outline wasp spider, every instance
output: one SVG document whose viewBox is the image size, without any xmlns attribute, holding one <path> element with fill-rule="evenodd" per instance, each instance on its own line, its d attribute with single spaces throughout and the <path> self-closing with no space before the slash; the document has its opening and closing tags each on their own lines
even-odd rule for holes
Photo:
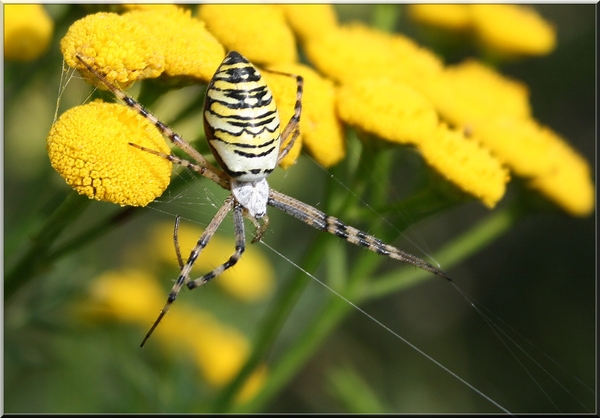
<svg viewBox="0 0 600 418">
<path fill-rule="evenodd" d="M 231 192 L 195 245 L 185 263 L 180 256 L 177 241 L 178 218 L 175 227 L 175 245 L 181 269 L 164 307 L 143 340 L 141 346 L 145 343 L 175 300 L 183 286 L 193 289 L 216 277 L 235 264 L 240 258 L 245 249 L 244 217 L 250 219 L 257 229 L 253 242 L 260 240 L 268 225 L 267 205 L 277 208 L 319 230 L 328 232 L 346 240 L 351 243 L 400 261 L 407 262 L 449 280 L 447 274 L 420 258 L 402 251 L 319 210 L 298 200 L 269 188 L 266 178 L 289 151 L 298 135 L 302 104 L 303 78 L 299 76 L 283 74 L 296 78 L 297 92 L 294 114 L 282 131 L 276 105 L 269 88 L 254 65 L 237 52 L 231 51 L 225 58 L 218 68 L 207 88 L 203 112 L 205 132 L 211 150 L 221 169 L 211 164 L 186 141 L 122 90 L 110 83 L 79 56 L 80 61 L 123 102 L 153 123 L 162 134 L 191 157 L 194 162 L 129 143 L 130 145 L 191 169 Z M 228 260 L 210 272 L 193 280 L 189 279 L 193 264 L 229 212 L 233 213 L 235 240 L 235 250 Z"/>
</svg>

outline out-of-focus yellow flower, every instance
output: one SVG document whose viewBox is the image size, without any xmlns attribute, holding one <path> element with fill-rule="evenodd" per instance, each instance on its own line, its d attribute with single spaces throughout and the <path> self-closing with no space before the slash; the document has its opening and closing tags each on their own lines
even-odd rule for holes
<svg viewBox="0 0 600 418">
<path fill-rule="evenodd" d="M 305 51 L 311 62 L 324 74 L 342 83 L 351 83 L 361 79 L 370 78 L 386 78 L 396 80 L 415 87 L 423 83 L 426 78 L 442 70 L 443 65 L 440 59 L 427 49 L 419 47 L 416 43 L 403 35 L 385 33 L 358 23 L 338 27 L 318 38 L 309 38 L 304 44 Z"/>
<path fill-rule="evenodd" d="M 534 178 L 530 181 L 530 185 L 573 216 L 587 216 L 594 210 L 595 204 L 595 188 L 591 180 L 590 168 L 585 160 L 570 148 L 564 144 L 560 157 L 553 171 L 544 176 Z"/>
<path fill-rule="evenodd" d="M 52 127 L 47 139 L 47 150 L 52 166 L 77 192 L 94 199 L 125 205 L 138 206 L 145 206 L 163 193 L 170 181 L 172 164 L 167 160 L 135 148 L 127 144 L 131 142 L 164 153 L 171 153 L 160 133 L 149 121 L 130 108 L 122 105 L 98 102 L 93 102 L 86 105 L 78 106 L 65 112 Z"/>
<path fill-rule="evenodd" d="M 473 24 L 482 43 L 487 47 L 502 54 L 513 55 L 546 55 L 554 49 L 556 42 L 556 36 L 555 29 L 538 14 L 533 8 L 520 5 L 506 5 L 470 5 L 472 16 Z"/>
<path fill-rule="evenodd" d="M 166 298 L 164 292 L 153 277 L 145 271 L 133 269 L 107 271 L 95 278 L 89 290 L 89 299 L 80 305 L 80 309 L 85 316 L 97 319 L 108 318 L 118 319 L 125 322 L 140 324 L 151 324 L 156 317 L 158 310 L 164 305 Z"/>
<path fill-rule="evenodd" d="M 318 39 L 332 30 L 335 29 L 338 23 L 334 7 L 332 4 L 282 4 L 278 6 L 283 9 L 286 18 L 296 35 L 301 39 L 315 38 Z"/>
<path fill-rule="evenodd" d="M 190 76 L 208 82 L 225 56 L 225 52 L 223 47 L 206 28 L 204 22 L 192 17 L 190 10 L 171 5 L 163 5 L 159 8 L 152 7 L 125 13 L 122 17 L 131 19 L 146 27 L 153 35 L 155 49 L 161 52 L 165 60 L 164 73 L 170 76 Z"/>
<path fill-rule="evenodd" d="M 236 50 L 252 62 L 259 65 L 269 65 L 296 61 L 297 57 L 295 42 L 292 31 L 286 22 L 282 10 L 272 5 L 214 5 L 206 4 L 200 6 L 199 16 L 206 24 L 209 31 L 226 46 L 227 50 Z"/>
<path fill-rule="evenodd" d="M 486 146 L 515 173 L 522 177 L 531 179 L 531 185 L 537 189 L 568 212 L 576 216 L 584 216 L 590 213 L 594 207 L 594 188 L 591 180 L 590 169 L 586 161 L 567 144 L 565 140 L 550 129 L 540 125 L 535 121 L 531 119 L 524 120 L 504 117 L 491 120 L 479 126 L 474 132 L 481 142 Z"/>
<path fill-rule="evenodd" d="M 30 61 L 39 57 L 47 50 L 53 33 L 54 23 L 42 5 L 37 4 L 25 5 L 10 4 L 4 6 L 4 56 L 6 60 L 25 61 Z"/>
<path fill-rule="evenodd" d="M 264 364 L 260 364 L 255 370 L 248 378 L 238 393 L 235 400 L 238 404 L 242 404 L 251 400 L 257 394 L 259 390 L 263 387 L 268 375 L 268 367 Z"/>
<path fill-rule="evenodd" d="M 527 88 L 524 84 L 505 77 L 486 66 L 474 60 L 469 60 L 462 63 L 447 67 L 441 72 L 433 76 L 420 85 L 420 90 L 431 100 L 441 117 L 454 126 L 474 129 L 481 124 L 485 124 L 489 119 L 501 116 L 508 116 L 516 118 L 528 118 L 531 112 L 529 102 L 529 93 Z"/>
<path fill-rule="evenodd" d="M 173 309 L 163 318 L 163 322 L 155 330 L 153 337 L 169 350 L 186 351 L 192 354 L 200 372 L 211 385 L 222 386 L 230 381 L 242 367 L 249 353 L 250 343 L 244 335 L 234 328 L 223 324 L 207 312 L 179 305 L 177 309 Z M 148 328 L 157 317 L 160 308 L 164 306 L 167 297 L 155 278 L 143 270 L 129 269 L 105 272 L 95 279 L 90 288 L 89 297 L 77 307 L 84 317 L 96 319 L 110 318 Z M 261 365 L 249 379 L 238 395 L 239 402 L 248 400 L 261 388 L 266 376 L 266 365 Z"/>
<path fill-rule="evenodd" d="M 383 139 L 402 144 L 415 144 L 432 135 L 438 124 L 438 118 L 434 108 L 430 101 L 417 91 L 410 87 L 394 80 L 386 78 L 375 79 L 364 78 L 352 83 L 343 84 L 339 89 L 337 103 L 340 118 L 347 123 L 369 133 L 374 134 Z"/>
<path fill-rule="evenodd" d="M 269 262 L 254 245 L 248 245 L 243 255 L 237 263 L 213 281 L 232 296 L 245 301 L 254 301 L 265 298 L 272 291 L 274 283 L 274 272 Z M 195 264 L 195 271 L 199 271 L 198 276 L 209 272 L 229 258 L 234 251 L 234 242 L 233 235 L 229 240 L 215 234 L 202 252 Z M 177 267 L 173 241 L 173 224 L 169 222 L 155 226 L 150 241 L 150 251 L 163 261 Z M 203 232 L 200 228 L 189 225 L 181 225 L 178 234 L 182 256 L 185 260 Z"/>
<path fill-rule="evenodd" d="M 455 30 L 460 30 L 470 28 L 472 23 L 469 5 L 463 4 L 412 4 L 407 6 L 409 16 L 416 21 L 438 27 Z"/>
<path fill-rule="evenodd" d="M 296 141 L 297 145 L 300 140 L 319 164 L 327 168 L 339 162 L 345 156 L 345 145 L 342 125 L 336 113 L 335 87 L 331 81 L 322 77 L 311 68 L 300 64 L 283 64 L 269 68 L 276 71 L 304 76 L 304 92 L 302 98 L 302 114 L 300 122 L 300 135 Z M 263 75 L 272 91 L 277 104 L 283 130 L 285 126 L 294 113 L 294 107 L 296 99 L 296 85 L 294 79 L 265 71 Z M 295 163 L 300 150 L 300 146 L 295 145 L 289 154 L 284 158 L 280 164 L 284 169 Z"/>
<path fill-rule="evenodd" d="M 132 19 L 112 13 L 96 13 L 85 17 L 73 23 L 61 41 L 61 51 L 68 65 L 73 68 L 79 69 L 86 78 L 96 81 L 95 78 L 75 56 L 79 54 L 91 66 L 104 76 L 110 83 L 117 82 L 121 88 L 126 88 L 139 79 L 158 77 L 164 70 L 164 56 L 162 52 L 156 49 L 154 38 L 150 29 Z"/>
<path fill-rule="evenodd" d="M 426 162 L 434 168 L 451 182 L 483 202 L 488 208 L 493 208 L 499 200 L 503 197 L 509 177 L 508 171 L 501 164 L 490 152 L 474 139 L 465 137 L 463 132 L 449 129 L 442 123 L 435 131 L 434 135 L 426 137 L 417 146 Z"/>
</svg>

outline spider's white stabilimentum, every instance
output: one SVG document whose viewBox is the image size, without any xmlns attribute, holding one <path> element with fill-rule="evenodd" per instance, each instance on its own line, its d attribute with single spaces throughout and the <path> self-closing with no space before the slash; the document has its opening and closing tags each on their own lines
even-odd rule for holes
<svg viewBox="0 0 600 418">
<path fill-rule="evenodd" d="M 232 51 L 226 56 L 208 85 L 203 112 L 205 131 L 209 146 L 221 169 L 211 164 L 197 151 L 170 128 L 123 91 L 110 83 L 78 55 L 78 59 L 123 102 L 153 123 L 173 143 L 189 155 L 194 162 L 182 159 L 172 154 L 167 154 L 129 143 L 133 146 L 193 170 L 231 192 L 194 247 L 185 263 L 180 255 L 177 240 L 178 218 L 175 225 L 175 244 L 181 270 L 164 307 L 141 343 L 142 347 L 172 304 L 183 286 L 193 289 L 207 282 L 235 264 L 245 249 L 244 217 L 249 218 L 257 228 L 254 242 L 260 239 L 268 226 L 267 205 L 277 208 L 321 231 L 325 231 L 382 255 L 406 262 L 450 280 L 447 274 L 418 257 L 404 252 L 313 207 L 269 188 L 266 178 L 289 151 L 298 135 L 302 104 L 303 80 L 301 76 L 279 73 L 296 78 L 297 92 L 294 113 L 284 129 L 280 132 L 280 122 L 276 105 L 269 88 L 254 65 L 237 52 Z M 208 273 L 194 280 L 189 279 L 192 266 L 230 210 L 233 214 L 234 230 L 236 240 L 234 252 L 227 261 Z"/>
</svg>

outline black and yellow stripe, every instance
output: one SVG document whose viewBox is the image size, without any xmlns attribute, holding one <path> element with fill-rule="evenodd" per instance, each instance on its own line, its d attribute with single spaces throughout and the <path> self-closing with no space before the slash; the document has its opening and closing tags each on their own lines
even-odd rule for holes
<svg viewBox="0 0 600 418">
<path fill-rule="evenodd" d="M 258 71 L 250 62 L 237 52 L 231 51 L 220 65 L 207 88 L 204 109 L 204 123 L 206 136 L 213 153 L 224 171 L 233 178 L 241 182 L 257 181 L 267 176 L 276 166 L 280 148 L 280 121 L 276 105 L 270 90 Z"/>
</svg>

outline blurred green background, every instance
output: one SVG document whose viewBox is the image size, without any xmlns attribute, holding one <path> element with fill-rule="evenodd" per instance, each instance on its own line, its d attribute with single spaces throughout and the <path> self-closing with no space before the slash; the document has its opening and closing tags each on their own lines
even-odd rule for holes
<svg viewBox="0 0 600 418">
<path fill-rule="evenodd" d="M 459 287 L 496 316 L 494 320 L 511 333 L 512 338 L 544 367 L 539 368 L 516 347 L 518 362 L 470 305 L 448 284 L 434 280 L 363 307 L 370 314 L 512 412 L 583 412 L 595 409 L 595 215 L 579 220 L 551 210 L 526 219 L 498 240 L 449 272 Z M 215 391 L 204 386 L 188 365 L 191 360 L 151 348 L 137 348 L 145 330 L 112 323 L 88 326 L 72 316 L 70 305 L 85 293 L 86 284 L 101 272 L 123 265 L 122 253 L 144 242 L 145 232 L 154 222 L 170 220 L 193 202 L 201 203 L 190 210 L 202 227 L 215 212 L 204 196 L 206 184 L 192 184 L 178 199 L 140 210 L 135 218 L 67 257 L 33 281 L 4 307 L 4 411 L 12 412 L 195 412 Z M 371 404 L 391 412 L 497 412 L 493 405 L 359 312 L 355 312 L 330 336 L 295 378 L 265 407 L 265 411 L 290 412 L 352 411 L 343 384 L 378 399 Z M 61 78 L 62 60 L 58 44 L 70 24 L 90 11 L 82 6 L 47 5 L 57 24 L 51 48 L 41 59 L 27 63 L 5 62 L 4 69 L 4 264 L 6 270 L 25 249 L 30 238 L 70 191 L 51 166 L 45 153 L 45 140 L 54 116 Z M 548 56 L 501 64 L 500 71 L 529 85 L 534 117 L 565 137 L 595 167 L 595 38 L 596 5 L 535 5 L 536 10 L 558 28 L 558 48 Z M 412 227 L 406 235 L 422 249 L 403 241 L 400 247 L 418 255 L 430 254 L 483 217 L 488 211 L 474 202 Z M 327 172 L 305 157 L 288 172 L 274 174 L 271 186 L 314 205 L 322 199 Z M 198 293 L 183 292 L 178 302 L 216 310 L 223 319 L 251 333 L 252 322 L 259 321 L 267 305 L 242 308 L 243 319 L 236 304 L 209 287 Z M 271 210 L 271 226 L 265 241 L 295 262 L 306 249 L 301 245 L 317 234 L 299 223 Z M 448 64 L 479 53 L 468 41 L 458 48 L 442 45 L 425 30 L 407 18 L 402 5 L 396 29 L 444 56 Z M 328 290 L 311 281 L 275 344 L 273 356 L 293 342 L 295 334 Z M 69 234 L 85 229 L 86 223 L 118 210 L 111 204 L 94 202 Z M 356 19 L 370 20 L 375 8 L 371 5 L 337 5 L 340 21 Z M 282 284 L 291 277 L 293 266 L 263 246 Z M 61 111 L 86 100 L 86 87 L 67 88 L 61 99 Z M 174 126 L 183 136 L 196 137 L 201 121 L 199 116 Z M 155 109 L 158 115 L 169 120 L 168 102 Z M 404 157 L 408 168 L 419 163 L 411 153 Z"/>
</svg>

